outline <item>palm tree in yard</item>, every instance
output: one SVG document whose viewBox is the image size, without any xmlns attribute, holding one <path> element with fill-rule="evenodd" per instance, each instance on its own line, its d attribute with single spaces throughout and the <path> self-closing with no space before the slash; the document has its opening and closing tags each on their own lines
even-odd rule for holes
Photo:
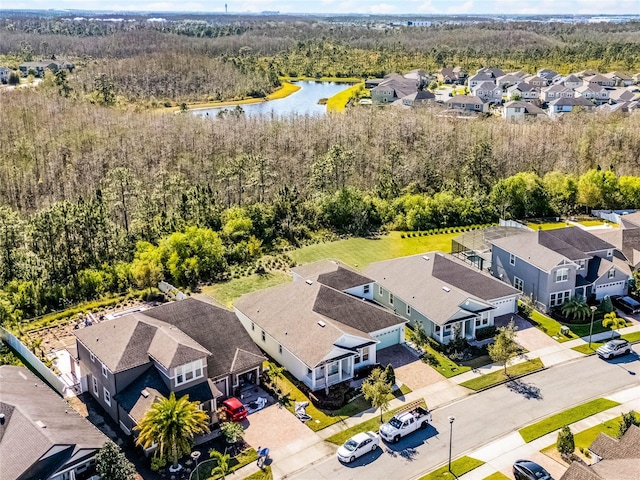
<svg viewBox="0 0 640 480">
<path fill-rule="evenodd" d="M 135 428 L 140 432 L 135 444 L 148 448 L 154 444 L 158 445 L 160 458 L 169 454 L 174 468 L 178 468 L 178 460 L 180 452 L 185 453 L 189 452 L 195 435 L 209 432 L 207 412 L 198 409 L 199 402 L 190 402 L 187 395 L 177 399 L 173 391 L 168 398 L 163 398 L 153 403 L 142 420 Z"/>
</svg>

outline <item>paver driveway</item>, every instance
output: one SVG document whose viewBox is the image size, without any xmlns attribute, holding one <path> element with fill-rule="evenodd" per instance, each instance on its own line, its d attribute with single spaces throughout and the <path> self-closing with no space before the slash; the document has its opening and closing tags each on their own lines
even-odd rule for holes
<svg viewBox="0 0 640 480">
<path fill-rule="evenodd" d="M 377 359 L 380 364 L 384 366 L 390 363 L 394 368 L 395 375 L 398 380 L 412 389 L 416 390 L 443 380 L 443 376 L 423 362 L 410 348 L 404 345 L 393 345 L 377 352 Z"/>
<path fill-rule="evenodd" d="M 515 314 L 511 315 L 505 315 L 498 317 L 494 320 L 496 327 L 502 327 L 507 325 L 512 317 L 515 324 L 518 328 L 516 340 L 523 347 L 529 351 L 541 350 L 547 347 L 558 346 L 558 342 L 553 339 L 526 320 Z"/>
</svg>

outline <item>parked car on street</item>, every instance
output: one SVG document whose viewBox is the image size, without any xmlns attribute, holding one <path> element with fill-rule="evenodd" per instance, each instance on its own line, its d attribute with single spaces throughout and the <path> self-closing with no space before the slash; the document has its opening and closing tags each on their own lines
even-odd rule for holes
<svg viewBox="0 0 640 480">
<path fill-rule="evenodd" d="M 379 444 L 379 438 L 377 434 L 369 430 L 368 432 L 358 433 L 345 442 L 337 451 L 337 456 L 340 461 L 347 463 L 351 463 L 357 458 L 367 453 L 375 450 Z"/>
<path fill-rule="evenodd" d="M 553 480 L 552 476 L 540 465 L 530 460 L 517 460 L 513 466 L 513 473 L 516 480 Z"/>
<path fill-rule="evenodd" d="M 628 296 L 610 296 L 611 300 L 614 305 L 618 308 L 629 314 L 634 315 L 640 313 L 640 303 L 634 299 Z"/>
<path fill-rule="evenodd" d="M 610 359 L 616 356 L 627 354 L 631 352 L 631 344 L 627 340 L 623 339 L 615 339 L 607 342 L 596 350 L 596 352 L 599 356 L 603 358 Z"/>
<path fill-rule="evenodd" d="M 399 411 L 387 422 L 380 427 L 379 432 L 380 436 L 387 442 L 397 443 L 403 437 L 420 429 L 425 429 L 431 421 L 431 412 L 422 407 L 422 400 L 409 405 L 404 409 Z"/>
</svg>

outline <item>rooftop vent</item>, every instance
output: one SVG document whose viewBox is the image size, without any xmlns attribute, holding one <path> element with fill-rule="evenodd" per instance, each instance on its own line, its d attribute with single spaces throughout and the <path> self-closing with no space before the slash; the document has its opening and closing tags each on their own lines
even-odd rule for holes
<svg viewBox="0 0 640 480">
<path fill-rule="evenodd" d="M 144 389 L 141 391 L 141 395 L 145 398 L 149 398 L 148 397 L 150 394 L 148 390 Z"/>
<path fill-rule="evenodd" d="M 46 428 L 46 423 L 45 425 L 42 421 L 38 420 L 34 423 L 41 428 Z"/>
<path fill-rule="evenodd" d="M 446 292 L 450 292 L 450 288 L 449 288 L 445 286 L 443 286 L 442 289 L 443 290 Z"/>
<path fill-rule="evenodd" d="M 317 324 L 321 327 L 325 327 L 326 325 L 327 324 L 323 321 L 318 321 Z"/>
<path fill-rule="evenodd" d="M 429 257 L 426 255 L 425 255 L 421 257 L 423 258 L 423 259 L 427 261 L 429 260 Z"/>
<path fill-rule="evenodd" d="M 308 285 L 312 285 L 313 283 L 313 281 L 308 279 L 307 278 L 306 282 Z"/>
</svg>

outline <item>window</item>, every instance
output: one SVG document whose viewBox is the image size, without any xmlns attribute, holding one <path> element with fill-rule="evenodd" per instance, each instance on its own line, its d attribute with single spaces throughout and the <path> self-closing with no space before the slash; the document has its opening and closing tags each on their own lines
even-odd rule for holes
<svg viewBox="0 0 640 480">
<path fill-rule="evenodd" d="M 283 348 L 282 350 L 282 345 L 279 345 L 279 354 L 282 354 Z"/>
<path fill-rule="evenodd" d="M 610 249 L 608 250 L 607 251 L 607 257 L 612 257 L 613 253 L 613 251 L 614 250 Z"/>
<path fill-rule="evenodd" d="M 369 294 L 370 290 L 370 285 L 364 285 L 363 288 L 363 293 L 365 294 Z"/>
<path fill-rule="evenodd" d="M 520 113 L 522 109 L 521 107 L 515 107 L 515 111 L 516 113 Z"/>
<path fill-rule="evenodd" d="M 515 288 L 520 291 L 523 292 L 524 284 L 523 280 L 517 277 L 514 277 L 514 288 Z"/>
<path fill-rule="evenodd" d="M 435 332 L 438 333 L 440 332 L 441 328 L 439 325 L 436 325 L 435 328 Z"/>
<path fill-rule="evenodd" d="M 99 395 L 98 382 L 96 377 L 92 376 L 92 382 L 93 392 L 96 397 Z"/>
<path fill-rule="evenodd" d="M 261 337 L 262 341 L 265 342 L 266 342 L 266 334 L 264 330 L 262 330 Z"/>
<path fill-rule="evenodd" d="M 556 283 L 568 281 L 568 273 L 569 269 L 567 268 L 561 268 L 556 271 L 556 276 L 555 281 Z"/>
<path fill-rule="evenodd" d="M 90 354 L 90 358 L 91 362 L 94 362 L 95 364 L 95 357 L 91 352 Z"/>
<path fill-rule="evenodd" d="M 255 326 L 254 322 L 251 322 L 251 330 L 253 331 L 255 330 Z"/>
<path fill-rule="evenodd" d="M 390 305 L 394 305 L 394 295 L 391 293 L 389 293 L 389 301 Z"/>
<path fill-rule="evenodd" d="M 339 367 L 337 362 L 330 364 L 328 375 L 333 375 L 338 373 Z"/>
<path fill-rule="evenodd" d="M 515 256 L 514 254 L 510 254 L 509 261 L 510 265 L 515 265 Z"/>
<path fill-rule="evenodd" d="M 364 347 L 366 348 L 361 349 L 361 357 L 363 362 L 368 361 L 369 357 L 369 349 L 368 347 Z"/>
<path fill-rule="evenodd" d="M 111 398 L 109 390 L 104 387 L 103 386 L 103 390 L 104 400 L 107 405 L 111 406 Z"/>
<path fill-rule="evenodd" d="M 407 304 L 406 307 L 406 313 L 409 317 L 411 314 L 411 306 Z"/>
<path fill-rule="evenodd" d="M 480 319 L 476 319 L 475 322 L 475 326 L 478 327 L 481 325 L 481 321 Z"/>
<path fill-rule="evenodd" d="M 608 278 L 611 279 L 615 278 L 615 269 L 610 269 L 612 270 L 609 270 L 608 274 Z"/>
<path fill-rule="evenodd" d="M 179 366 L 175 368 L 175 382 L 177 386 L 195 379 L 203 377 L 204 373 L 203 364 L 205 363 L 201 360 L 198 360 Z"/>
<path fill-rule="evenodd" d="M 378 285 L 378 293 L 381 297 L 383 294 L 383 289 L 381 285 Z"/>
<path fill-rule="evenodd" d="M 108 376 L 108 370 L 104 364 L 102 364 L 102 374 L 106 379 Z"/>
<path fill-rule="evenodd" d="M 579 260 L 575 263 L 577 263 L 577 270 L 583 270 L 585 267 L 585 260 Z"/>
<path fill-rule="evenodd" d="M 553 307 L 561 305 L 570 298 L 570 291 L 563 291 L 565 292 L 560 292 L 552 293 L 550 296 L 550 307 Z"/>
</svg>

